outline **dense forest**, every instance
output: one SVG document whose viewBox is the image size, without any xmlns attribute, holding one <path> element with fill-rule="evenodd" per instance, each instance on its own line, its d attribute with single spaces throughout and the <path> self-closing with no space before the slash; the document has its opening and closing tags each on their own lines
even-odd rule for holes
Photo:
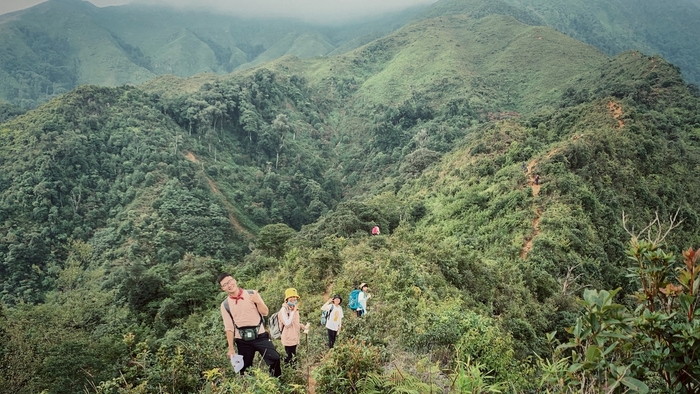
<svg viewBox="0 0 700 394">
<path fill-rule="evenodd" d="M 582 392 L 697 393 L 700 389 L 700 311 L 697 248 L 700 198 L 693 180 L 700 164 L 700 90 L 683 79 L 680 69 L 662 58 L 631 50 L 613 57 L 554 30 L 485 11 L 481 13 L 427 16 L 388 35 L 343 54 L 320 58 L 286 57 L 223 76 L 160 77 L 138 86 L 79 86 L 30 111 L 3 103 L 0 113 L 0 393 L 393 393 Z M 300 364 L 275 380 L 262 367 L 237 377 L 228 361 L 219 305 L 224 296 L 215 279 L 221 271 L 232 272 L 244 288 L 257 289 L 274 312 L 281 305 L 285 288 L 295 287 L 301 296 L 302 320 L 314 326 L 299 348 Z M 335 349 L 327 350 L 319 309 L 331 293 L 345 296 L 361 282 L 369 282 L 373 294 L 366 317 L 346 316 Z M 382 235 L 369 235 L 376 224 Z"/>
</svg>

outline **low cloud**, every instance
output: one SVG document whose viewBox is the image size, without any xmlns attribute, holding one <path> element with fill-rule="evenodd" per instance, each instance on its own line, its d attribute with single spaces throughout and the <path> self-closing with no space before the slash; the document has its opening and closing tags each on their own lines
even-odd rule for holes
<svg viewBox="0 0 700 394">
<path fill-rule="evenodd" d="M 431 4 L 438 0 L 135 0 L 131 3 L 138 4 L 167 5 L 180 8 L 207 9 L 230 14 L 251 17 L 293 18 L 309 21 L 330 23 L 380 15 L 389 12 L 402 10 L 413 6 Z M 92 0 L 97 4 L 100 0 Z M 107 3 L 110 0 L 101 0 Z"/>
<path fill-rule="evenodd" d="M 398 11 L 414 6 L 431 4 L 438 0 L 88 0 L 98 7 L 123 5 L 129 3 L 168 6 L 180 8 L 212 11 L 246 17 L 294 18 L 312 22 L 331 23 L 382 15 L 389 12 Z M 0 14 L 15 11 L 34 6 L 47 0 L 0 0 Z"/>
</svg>

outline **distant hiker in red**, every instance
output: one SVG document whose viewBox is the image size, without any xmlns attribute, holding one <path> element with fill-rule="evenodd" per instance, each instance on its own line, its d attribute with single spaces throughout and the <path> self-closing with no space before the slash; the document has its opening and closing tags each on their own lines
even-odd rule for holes
<svg viewBox="0 0 700 394">
<path fill-rule="evenodd" d="M 539 185 L 540 183 L 540 177 L 538 174 L 535 178 L 535 185 Z"/>
<path fill-rule="evenodd" d="M 374 235 L 378 235 L 380 234 L 380 230 L 378 226 L 374 226 L 371 231 L 371 234 Z"/>
</svg>

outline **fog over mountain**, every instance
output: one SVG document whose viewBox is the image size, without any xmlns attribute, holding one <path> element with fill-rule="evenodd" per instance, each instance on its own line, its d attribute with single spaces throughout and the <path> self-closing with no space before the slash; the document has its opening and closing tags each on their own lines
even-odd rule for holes
<svg viewBox="0 0 700 394">
<path fill-rule="evenodd" d="M 254 17 L 292 18 L 306 21 L 328 23 L 340 22 L 405 9 L 413 6 L 431 4 L 438 0 L 357 0 L 351 1 L 337 0 L 261 0 L 253 2 L 240 0 L 89 0 L 95 5 L 100 7 L 130 4 L 164 5 L 180 8 L 193 8 L 199 10 L 210 10 L 239 16 Z M 0 14 L 11 12 L 30 7 L 43 2 L 46 0 L 3 0 L 0 4 Z M 48 0 L 49 1 L 67 1 L 65 0 Z"/>
<path fill-rule="evenodd" d="M 28 8 L 47 1 L 48 0 L 4 0 L 0 2 L 0 14 L 3 14 L 20 10 Z M 90 2 L 97 6 L 102 7 L 106 6 L 123 5 L 128 3 L 132 0 L 91 0 Z"/>
</svg>

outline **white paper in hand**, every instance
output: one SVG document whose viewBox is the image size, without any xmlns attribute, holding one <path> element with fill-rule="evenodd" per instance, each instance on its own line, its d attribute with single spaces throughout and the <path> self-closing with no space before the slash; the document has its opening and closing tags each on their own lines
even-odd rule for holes
<svg viewBox="0 0 700 394">
<path fill-rule="evenodd" d="M 230 359 L 235 372 L 238 373 L 243 368 L 244 364 L 243 356 L 241 355 L 232 355 Z"/>
</svg>

